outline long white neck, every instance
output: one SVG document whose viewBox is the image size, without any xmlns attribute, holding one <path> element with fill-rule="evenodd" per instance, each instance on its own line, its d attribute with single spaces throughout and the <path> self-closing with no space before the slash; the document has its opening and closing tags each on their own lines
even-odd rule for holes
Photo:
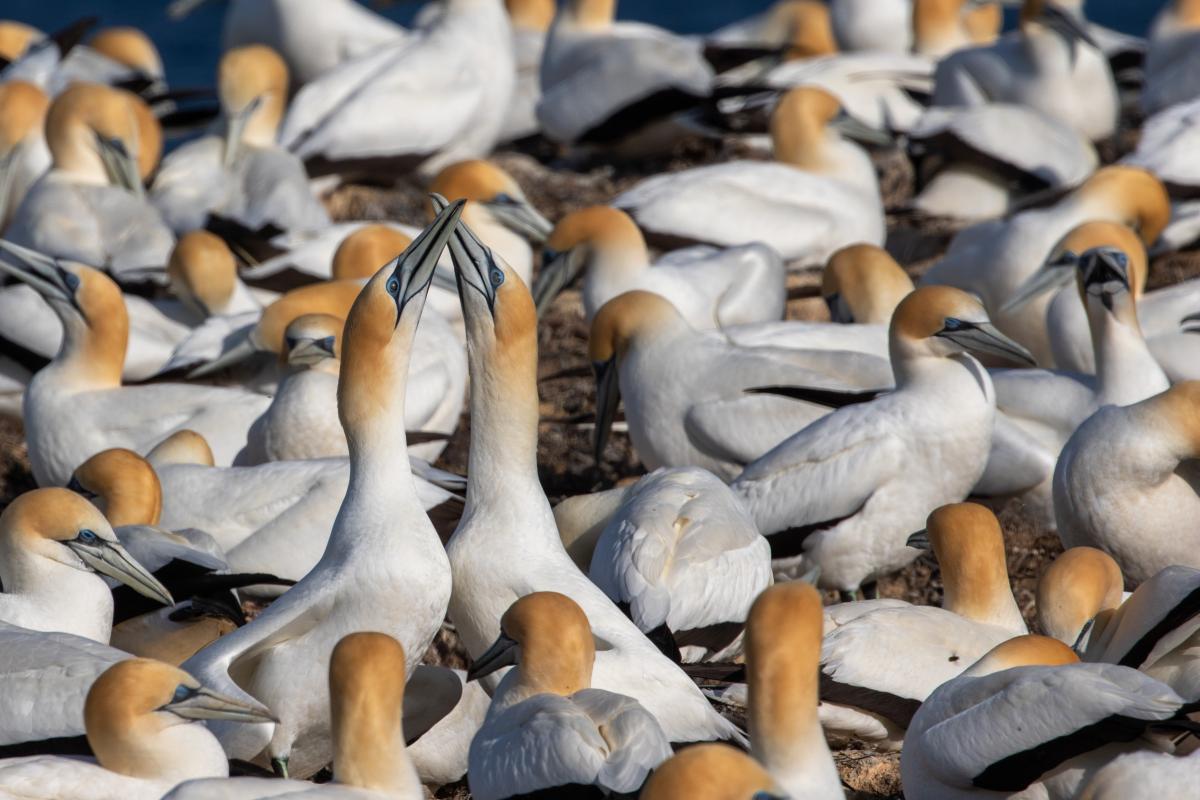
<svg viewBox="0 0 1200 800">
<path fill-rule="evenodd" d="M 549 515 L 550 511 L 537 471 L 537 452 L 539 415 L 535 364 L 518 364 L 470 350 L 470 372 L 472 376 L 470 394 L 471 434 L 465 516 L 478 507 L 509 507 L 521 504 L 537 504 Z"/>
<path fill-rule="evenodd" d="M 1169 389 L 1170 382 L 1147 345 L 1135 317 L 1122 321 L 1113 314 L 1089 309 L 1089 320 L 1095 352 L 1097 383 L 1097 400 L 1099 404 L 1129 405 Z"/>
<path fill-rule="evenodd" d="M 591 245 L 585 273 L 583 295 L 586 317 L 591 320 L 605 303 L 633 287 L 634 281 L 650 269 L 649 256 L 644 243 L 631 242 L 595 243 Z"/>
</svg>

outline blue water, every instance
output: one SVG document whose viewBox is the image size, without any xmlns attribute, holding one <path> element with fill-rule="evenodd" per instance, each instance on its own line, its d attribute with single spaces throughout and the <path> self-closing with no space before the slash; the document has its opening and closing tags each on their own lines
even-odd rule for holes
<svg viewBox="0 0 1200 800">
<path fill-rule="evenodd" d="M 103 25 L 132 24 L 144 29 L 157 44 L 164 58 L 169 82 L 177 86 L 198 86 L 211 84 L 218 58 L 223 2 L 209 2 L 182 22 L 171 21 L 165 14 L 166 0 L 3 0 L 0 17 L 20 20 L 49 32 L 87 15 L 99 16 Z M 773 0 L 620 0 L 619 17 L 650 22 L 684 33 L 702 33 L 767 7 Z M 1088 17 L 1098 23 L 1130 33 L 1144 34 L 1151 20 L 1165 0 L 1091 0 L 1087 4 Z M 415 12 L 415 3 L 393 3 L 383 13 L 405 23 Z"/>
</svg>

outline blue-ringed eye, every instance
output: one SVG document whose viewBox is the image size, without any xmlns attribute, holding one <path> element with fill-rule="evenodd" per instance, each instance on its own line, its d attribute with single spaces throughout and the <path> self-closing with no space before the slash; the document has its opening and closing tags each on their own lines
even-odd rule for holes
<svg viewBox="0 0 1200 800">
<path fill-rule="evenodd" d="M 499 193 L 493 198 L 492 203 L 497 204 L 516 204 L 516 200 L 510 195 L 506 193 Z"/>
<path fill-rule="evenodd" d="M 195 690 L 185 685 L 179 684 L 175 690 L 171 702 L 176 703 L 181 702 L 187 699 L 195 693 Z"/>
<path fill-rule="evenodd" d="M 74 273 L 63 271 L 63 280 L 69 290 L 73 293 L 79 288 L 80 280 Z"/>
<path fill-rule="evenodd" d="M 95 543 L 99 538 L 94 532 L 88 529 L 84 529 L 79 532 L 77 536 L 77 540 L 84 543 Z"/>
<path fill-rule="evenodd" d="M 386 291 L 394 297 L 398 296 L 401 286 L 399 279 L 395 277 L 393 277 L 388 280 L 386 287 Z"/>
<path fill-rule="evenodd" d="M 944 320 L 944 331 L 956 331 L 971 327 L 970 325 L 956 318 L 949 317 Z"/>
<path fill-rule="evenodd" d="M 504 272 L 500 268 L 493 266 L 489 272 L 489 278 L 493 288 L 498 287 L 504 282 L 505 278 Z"/>
</svg>

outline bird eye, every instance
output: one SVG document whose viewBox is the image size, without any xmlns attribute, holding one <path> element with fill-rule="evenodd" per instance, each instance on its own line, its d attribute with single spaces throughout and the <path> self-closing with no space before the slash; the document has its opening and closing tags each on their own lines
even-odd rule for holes
<svg viewBox="0 0 1200 800">
<path fill-rule="evenodd" d="M 516 204 L 517 201 L 510 195 L 506 193 L 499 193 L 494 197 L 492 201 L 494 204 L 509 205 Z"/>
<path fill-rule="evenodd" d="M 64 270 L 62 273 L 63 275 L 63 281 L 71 293 L 74 293 L 79 288 L 80 280 L 76 274 Z"/>
<path fill-rule="evenodd" d="M 88 529 L 83 529 L 77 535 L 77 540 L 84 543 L 91 544 L 96 542 L 100 539 L 94 532 Z"/>
<path fill-rule="evenodd" d="M 943 330 L 951 332 L 966 329 L 964 328 L 970 327 L 960 319 L 949 317 L 944 319 L 944 326 Z"/>
<path fill-rule="evenodd" d="M 493 288 L 499 287 L 504 282 L 505 278 L 504 272 L 500 268 L 493 266 L 489 272 L 490 281 Z"/>
<path fill-rule="evenodd" d="M 171 702 L 176 703 L 184 701 L 195 694 L 195 690 L 185 685 L 179 684 L 175 690 Z"/>
<path fill-rule="evenodd" d="M 394 277 L 389 279 L 385 289 L 394 297 L 398 296 L 400 289 L 400 282 L 398 278 Z"/>
</svg>

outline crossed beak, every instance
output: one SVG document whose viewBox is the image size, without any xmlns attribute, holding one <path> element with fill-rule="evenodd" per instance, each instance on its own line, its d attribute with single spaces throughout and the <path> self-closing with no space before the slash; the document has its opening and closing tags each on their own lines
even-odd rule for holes
<svg viewBox="0 0 1200 800">
<path fill-rule="evenodd" d="M 497 287 L 504 281 L 504 271 L 497 262 L 491 250 L 481 242 L 466 224 L 459 224 L 448 242 L 455 271 L 460 300 L 465 318 L 478 314 L 478 310 L 473 312 L 471 306 L 476 306 L 482 299 L 490 313 L 494 318 Z M 436 208 L 443 208 L 447 200 L 436 193 L 433 197 Z"/>
<path fill-rule="evenodd" d="M 118 542 L 96 537 L 92 542 L 85 542 L 75 539 L 62 542 L 86 564 L 98 573 L 105 575 L 128 586 L 140 594 L 169 606 L 174 605 L 174 600 L 169 591 L 147 570 L 130 555 Z"/>
</svg>

